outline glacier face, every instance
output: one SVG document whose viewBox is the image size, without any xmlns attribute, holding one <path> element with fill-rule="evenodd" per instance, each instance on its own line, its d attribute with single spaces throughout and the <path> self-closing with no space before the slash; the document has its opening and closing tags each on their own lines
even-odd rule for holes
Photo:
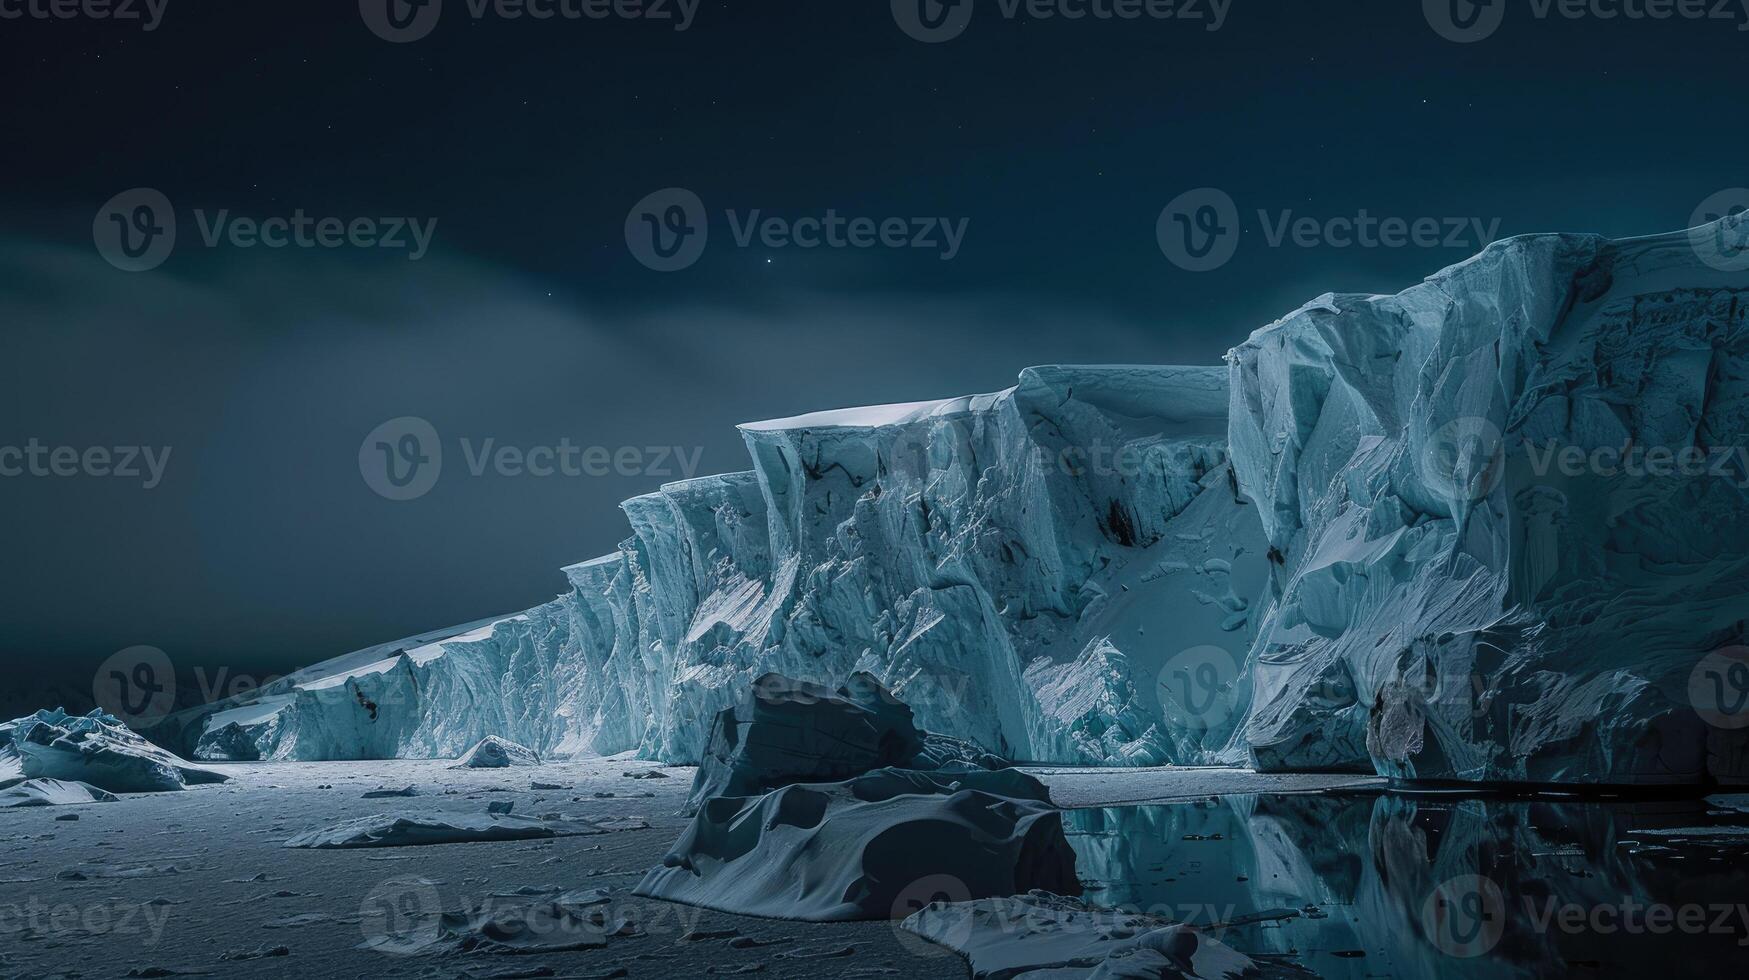
<svg viewBox="0 0 1749 980">
<path fill-rule="evenodd" d="M 1265 625 L 1249 660 L 1255 696 L 1240 739 L 1261 769 L 1363 769 L 1406 779 L 1660 783 L 1744 778 L 1744 731 L 1690 694 L 1708 656 L 1743 643 L 1749 608 L 1743 585 L 1749 566 L 1749 471 L 1740 464 L 1749 426 L 1749 277 L 1701 262 L 1687 233 L 1635 240 L 1549 235 L 1507 240 L 1397 296 L 1326 296 L 1257 333 L 1232 352 L 1232 456 L 1241 488 L 1257 503 L 1274 561 Z M 1719 232 L 1742 233 L 1742 219 Z"/>
<path fill-rule="evenodd" d="M 864 670 L 913 708 L 920 726 L 1020 760 L 1127 765 L 1202 758 L 1227 745 L 1235 719 L 1230 710 L 1187 712 L 1156 681 L 1185 650 L 1232 665 L 1214 693 L 1228 709 L 1241 701 L 1236 669 L 1255 636 L 1250 610 L 1268 575 L 1254 507 L 1238 499 L 1226 452 L 1227 377 L 1220 367 L 1039 367 L 1025 371 L 1014 388 L 992 395 L 819 414 L 742 426 L 753 469 L 669 485 L 623 504 L 633 534 L 615 553 L 564 569 L 571 588 L 552 602 L 453 636 L 433 635 L 351 656 L 173 721 L 173 739 L 201 758 L 328 759 L 455 756 L 488 734 L 515 740 L 548 757 L 629 751 L 661 761 L 696 762 L 716 713 L 740 701 L 753 678 L 772 671 L 831 687 Z"/>
<path fill-rule="evenodd" d="M 622 505 L 633 533 L 615 553 L 565 569 L 570 591 L 523 614 L 366 650 L 174 721 L 168 740 L 201 758 L 452 757 L 489 734 L 512 739 L 548 757 L 624 752 L 675 763 L 696 761 L 713 718 L 767 671 L 833 687 L 865 670 L 915 710 L 918 724 L 1018 760 L 1106 765 L 1249 760 L 1261 769 L 1365 770 L 1408 779 L 1658 783 L 1741 778 L 1749 768 L 1747 602 L 1739 585 L 1749 561 L 1749 334 L 1744 323 L 1749 276 L 1699 243 L 1748 245 L 1749 217 L 1687 233 L 1623 241 L 1558 234 L 1511 239 L 1396 296 L 1328 295 L 1252 335 L 1221 367 L 1035 367 L 1000 394 L 809 415 L 741 427 L 752 469 L 670 485 Z"/>
</svg>

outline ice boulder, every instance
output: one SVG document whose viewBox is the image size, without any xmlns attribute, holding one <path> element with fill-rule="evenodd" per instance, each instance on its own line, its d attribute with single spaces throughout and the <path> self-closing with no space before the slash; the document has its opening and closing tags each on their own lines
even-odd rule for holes
<svg viewBox="0 0 1749 980">
<path fill-rule="evenodd" d="M 225 782 L 230 777 L 209 768 L 193 765 L 141 737 L 116 718 L 96 709 L 84 716 L 72 716 L 58 709 L 44 710 L 6 724 L 12 751 L 17 754 L 22 775 L 30 778 L 82 783 L 114 793 L 148 792 L 182 790 L 186 785 Z"/>
<path fill-rule="evenodd" d="M 925 769 L 1001 768 L 1005 763 L 969 744 L 942 738 L 932 739 L 915 725 L 912 711 L 869 674 L 857 673 L 835 692 L 821 686 L 772 673 L 757 679 L 743 705 L 719 713 L 683 811 L 690 816 L 709 798 L 754 796 L 785 785 L 803 782 L 836 782 L 880 768 Z"/>
<path fill-rule="evenodd" d="M 50 779 L 28 779 L 0 791 L 0 809 L 71 805 L 117 801 L 117 796 L 87 784 Z"/>
<path fill-rule="evenodd" d="M 1238 743 L 1265 770 L 1360 769 L 1410 780 L 1658 784 L 1749 778 L 1748 657 L 1749 481 L 1749 275 L 1698 245 L 1724 238 L 1743 248 L 1749 219 L 1741 216 L 1693 232 L 1621 241 L 1569 234 L 1512 238 L 1395 296 L 1327 295 L 1260 331 L 1231 353 L 1231 454 L 1240 489 L 1256 503 L 1273 559 L 1263 628 L 1251 656 L 1251 701 Z"/>
<path fill-rule="evenodd" d="M 794 784 L 754 798 L 718 797 L 706 801 L 691 826 L 658 867 L 646 874 L 635 893 L 734 913 L 810 921 L 901 918 L 913 911 L 919 895 L 945 891 L 965 899 L 1011 895 L 1038 888 L 1079 895 L 1073 855 L 1043 784 L 1017 770 L 935 773 L 882 769 L 840 783 Z"/>
<path fill-rule="evenodd" d="M 520 744 L 495 736 L 487 736 L 467 751 L 451 768 L 502 768 L 540 765 L 540 759 L 534 751 Z"/>
</svg>

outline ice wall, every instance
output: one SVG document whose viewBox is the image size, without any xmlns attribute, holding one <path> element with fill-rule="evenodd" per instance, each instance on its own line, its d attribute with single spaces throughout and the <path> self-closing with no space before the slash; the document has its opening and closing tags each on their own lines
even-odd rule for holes
<svg viewBox="0 0 1749 980">
<path fill-rule="evenodd" d="M 1411 779 L 1665 783 L 1746 776 L 1744 732 L 1691 695 L 1707 657 L 1745 641 L 1749 534 L 1742 449 L 1749 441 L 1749 275 L 1701 259 L 1693 233 L 1634 240 L 1548 235 L 1511 239 L 1396 296 L 1326 296 L 1258 332 L 1230 354 L 1233 459 L 1242 490 L 1257 503 L 1273 557 L 1267 623 L 1251 656 L 1255 699 L 1239 740 L 1262 769 L 1361 769 Z M 1741 222 L 1710 231 L 1742 235 Z"/>
<path fill-rule="evenodd" d="M 1226 455 L 1227 377 L 1222 368 L 1040 366 L 1002 393 L 933 402 L 831 412 L 742 426 L 752 471 L 672 484 L 622 505 L 633 533 L 614 554 L 565 569 L 571 590 L 545 605 L 454 637 L 432 637 L 294 677 L 258 694 L 176 719 L 177 736 L 201 757 L 309 759 L 456 755 L 485 735 L 501 735 L 550 755 L 635 751 L 648 759 L 695 761 L 716 712 L 740 700 L 753 678 L 770 671 L 835 687 L 857 670 L 867 670 L 915 710 L 919 725 L 1018 759 L 1098 764 L 1199 760 L 1228 743 L 1236 717 L 1220 712 L 1188 718 L 1157 680 L 1184 650 L 1212 651 L 1236 670 L 1254 634 L 1250 611 L 1267 575 L 1256 509 L 1239 499 Z M 1231 676 L 1221 678 L 1219 698 L 1239 699 Z"/>
</svg>

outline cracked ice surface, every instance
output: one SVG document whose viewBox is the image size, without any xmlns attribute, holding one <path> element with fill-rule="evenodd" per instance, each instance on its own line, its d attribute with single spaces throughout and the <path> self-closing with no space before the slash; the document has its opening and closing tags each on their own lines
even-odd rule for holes
<svg viewBox="0 0 1749 980">
<path fill-rule="evenodd" d="M 1255 501 L 1274 555 L 1267 622 L 1253 654 L 1254 699 L 1240 739 L 1261 769 L 1357 769 L 1413 779 L 1662 783 L 1745 777 L 1743 731 L 1708 725 L 1690 703 L 1689 680 L 1708 653 L 1744 640 L 1749 533 L 1743 467 L 1714 468 L 1749 444 L 1749 278 L 1703 265 L 1685 233 L 1635 240 L 1549 235 L 1511 239 L 1396 296 L 1327 296 L 1257 333 L 1232 353 L 1232 454 L 1240 486 Z M 1710 463 L 1672 474 L 1612 464 L 1622 446 L 1703 453 Z"/>
<path fill-rule="evenodd" d="M 1184 649 L 1214 650 L 1236 670 L 1255 633 L 1251 610 L 1268 574 L 1256 509 L 1238 499 L 1226 454 L 1227 376 L 1222 368 L 1042 367 L 1025 370 L 1015 388 L 992 395 L 819 414 L 742 426 L 753 470 L 672 484 L 622 505 L 634 534 L 613 554 L 564 569 L 571 591 L 520 615 L 362 652 L 175 721 L 171 740 L 202 758 L 310 760 L 456 756 L 485 736 L 507 737 L 549 758 L 626 751 L 665 761 L 696 761 L 716 712 L 739 701 L 752 679 L 772 671 L 833 687 L 866 670 L 914 709 L 920 726 L 1014 758 L 1066 763 L 1138 765 L 1203 759 L 1228 743 L 1233 720 L 1214 716 L 1188 725 L 1162 705 L 1157 676 Z"/>
</svg>

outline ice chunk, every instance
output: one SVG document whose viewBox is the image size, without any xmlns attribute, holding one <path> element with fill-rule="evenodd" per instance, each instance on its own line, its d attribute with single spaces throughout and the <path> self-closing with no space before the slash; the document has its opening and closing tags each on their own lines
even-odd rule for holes
<svg viewBox="0 0 1749 980">
<path fill-rule="evenodd" d="M 534 751 L 524 746 L 496 736 L 487 736 L 465 753 L 452 768 L 501 768 L 540 765 L 539 757 Z"/>
<path fill-rule="evenodd" d="M 1068 978 L 1147 977 L 1174 980 L 1236 980 L 1257 968 L 1252 959 L 1193 929 L 1146 915 L 1097 908 L 1075 899 L 1037 892 L 1023 896 L 954 902 L 930 902 L 902 922 L 905 929 L 967 955 L 974 978 L 1026 976 Z"/>
<path fill-rule="evenodd" d="M 69 782 L 53 779 L 29 779 L 0 791 L 0 808 L 55 806 L 117 801 L 117 797 L 101 789 L 80 782 Z"/>
<path fill-rule="evenodd" d="M 950 740 L 930 740 L 915 726 L 911 710 L 870 675 L 858 672 L 838 691 L 774 674 L 760 676 L 741 707 L 720 712 L 693 783 L 684 813 L 691 815 L 710 797 L 747 797 L 799 782 L 833 782 L 885 767 L 923 769 L 970 766 L 971 760 L 988 761 L 987 755 Z"/>
<path fill-rule="evenodd" d="M 1073 856 L 1063 835 L 1061 818 L 1039 782 L 1015 770 L 946 774 L 884 769 L 840 783 L 790 785 L 759 797 L 709 799 L 662 864 L 645 876 L 635 893 L 730 912 L 809 921 L 903 918 L 919 893 L 946 890 L 964 899 L 1014 894 L 1038 887 L 1078 895 Z"/>
<path fill-rule="evenodd" d="M 598 818 L 587 820 L 543 820 L 527 817 L 491 814 L 398 814 L 384 813 L 348 820 L 329 827 L 312 829 L 293 836 L 284 842 L 284 847 L 322 849 L 393 847 L 457 843 L 542 839 L 566 836 L 591 836 L 622 830 L 645 829 L 648 825 L 640 818 Z"/>
<path fill-rule="evenodd" d="M 185 789 L 185 785 L 223 782 L 230 778 L 214 770 L 189 763 L 140 737 L 116 718 L 96 709 L 86 716 L 71 716 L 58 709 L 44 710 L 6 724 L 12 751 L 16 752 L 23 776 L 82 783 L 115 793 L 150 792 Z"/>
</svg>

